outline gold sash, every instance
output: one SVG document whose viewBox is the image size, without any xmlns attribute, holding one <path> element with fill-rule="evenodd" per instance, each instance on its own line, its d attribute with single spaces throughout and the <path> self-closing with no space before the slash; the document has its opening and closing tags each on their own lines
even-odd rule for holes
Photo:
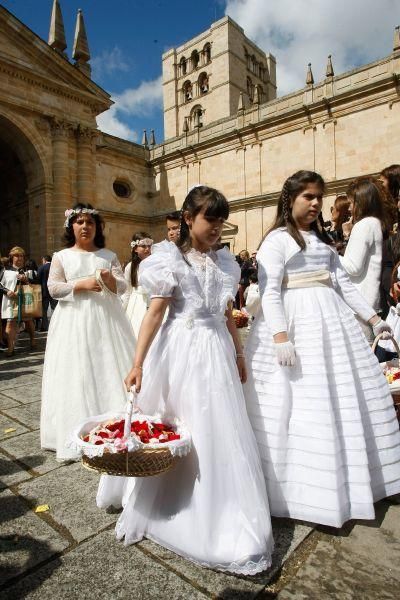
<svg viewBox="0 0 400 600">
<path fill-rule="evenodd" d="M 319 271 L 308 272 L 304 272 L 296 274 L 291 274 L 283 278 L 282 283 L 282 288 L 286 289 L 316 287 L 332 287 L 332 282 L 329 270 L 317 270 Z"/>
</svg>

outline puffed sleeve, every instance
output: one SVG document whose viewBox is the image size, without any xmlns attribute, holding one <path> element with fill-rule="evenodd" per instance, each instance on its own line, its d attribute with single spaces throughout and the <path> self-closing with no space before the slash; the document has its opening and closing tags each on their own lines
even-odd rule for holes
<svg viewBox="0 0 400 600">
<path fill-rule="evenodd" d="M 221 305 L 224 309 L 229 302 L 234 300 L 236 295 L 241 274 L 240 268 L 235 258 L 226 247 L 225 247 L 217 251 L 218 264 L 223 274 L 223 289 L 221 301 Z"/>
<path fill-rule="evenodd" d="M 350 308 L 365 321 L 367 321 L 373 317 L 377 313 L 368 303 L 350 280 L 346 271 L 343 267 L 340 258 L 335 250 L 332 254 L 332 268 L 337 284 L 340 289 L 341 295 Z"/>
<path fill-rule="evenodd" d="M 120 263 L 116 255 L 114 255 L 111 261 L 111 272 L 114 277 L 116 281 L 117 295 L 122 296 L 126 290 L 127 286 L 122 268 Z"/>
<path fill-rule="evenodd" d="M 261 304 L 265 320 L 268 324 L 273 335 L 278 333 L 287 331 L 287 324 L 283 308 L 281 290 L 285 264 L 285 240 L 277 233 L 274 232 L 266 238 L 257 254 L 259 287 L 261 298 Z"/>
<path fill-rule="evenodd" d="M 61 260 L 57 253 L 55 253 L 52 258 L 47 286 L 51 297 L 60 301 L 74 301 L 74 284 L 77 282 L 67 282 L 65 277 L 64 268 Z"/>
<path fill-rule="evenodd" d="M 165 241 L 158 244 L 153 245 L 152 254 L 140 263 L 138 277 L 138 282 L 147 292 L 151 298 L 160 297 L 168 298 L 172 296 L 174 288 L 178 285 L 177 272 L 174 266 L 178 259 L 179 251 L 173 242 L 167 242 Z"/>
</svg>

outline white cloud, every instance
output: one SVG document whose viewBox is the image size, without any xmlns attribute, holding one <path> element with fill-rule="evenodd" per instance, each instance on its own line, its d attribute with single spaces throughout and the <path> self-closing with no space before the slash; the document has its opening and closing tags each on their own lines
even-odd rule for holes
<svg viewBox="0 0 400 600">
<path fill-rule="evenodd" d="M 150 117 L 157 110 L 162 109 L 162 76 L 152 81 L 147 81 L 141 82 L 137 88 L 129 88 L 119 94 L 113 95 L 112 98 L 115 104 L 107 111 L 97 117 L 98 128 L 103 131 L 112 135 L 133 141 L 138 141 L 138 135 L 126 122 L 126 117 Z"/>
<path fill-rule="evenodd" d="M 126 114 L 140 116 L 148 116 L 152 114 L 155 109 L 162 108 L 162 76 L 152 81 L 144 81 L 136 88 L 132 89 L 128 89 L 113 98 L 117 104 L 118 110 Z"/>
<path fill-rule="evenodd" d="M 106 76 L 111 75 L 117 71 L 122 72 L 128 72 L 130 69 L 130 65 L 127 59 L 123 55 L 121 49 L 117 46 L 116 46 L 110 50 L 105 50 L 98 56 L 91 59 L 92 73 L 92 77 L 94 81 L 101 81 Z"/>
<path fill-rule="evenodd" d="M 138 138 L 137 133 L 133 130 L 126 124 L 119 119 L 117 115 L 117 108 L 114 104 L 109 110 L 97 116 L 97 124 L 100 130 L 111 135 L 124 139 L 130 140 L 136 142 Z"/>
<path fill-rule="evenodd" d="M 391 53 L 394 28 L 400 21 L 400 1 L 393 0 L 226 0 L 226 13 L 243 27 L 246 35 L 265 51 L 273 54 L 277 60 L 277 82 L 279 95 L 291 92 L 304 86 L 305 82 L 307 63 L 311 61 L 315 82 L 324 78 L 328 54 L 332 54 L 332 58 L 335 75 L 357 66 L 381 58 Z"/>
</svg>

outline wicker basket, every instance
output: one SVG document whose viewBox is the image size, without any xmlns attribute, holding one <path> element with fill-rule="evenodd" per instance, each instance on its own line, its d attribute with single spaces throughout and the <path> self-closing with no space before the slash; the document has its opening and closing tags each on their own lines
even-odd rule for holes
<svg viewBox="0 0 400 600">
<path fill-rule="evenodd" d="M 85 468 L 109 475 L 131 477 L 146 477 L 160 474 L 169 470 L 175 465 L 179 458 L 189 453 L 191 446 L 191 438 L 189 433 L 181 423 L 177 423 L 177 430 L 181 439 L 159 444 L 145 444 L 131 437 L 131 427 L 133 407 L 135 403 L 136 395 L 129 394 L 126 415 L 102 415 L 88 419 L 77 428 L 73 433 L 70 445 L 82 453 L 82 464 Z M 102 445 L 98 446 L 82 441 L 84 437 L 96 426 L 113 418 L 125 418 L 124 440 L 128 441 L 128 450 L 117 452 L 112 446 L 108 447 Z M 157 420 L 139 413 L 138 420 Z"/>
</svg>

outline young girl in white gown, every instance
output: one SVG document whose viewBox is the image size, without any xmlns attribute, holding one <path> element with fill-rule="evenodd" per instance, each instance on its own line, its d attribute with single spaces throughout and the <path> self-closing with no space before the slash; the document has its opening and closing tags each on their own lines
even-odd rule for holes
<svg viewBox="0 0 400 600">
<path fill-rule="evenodd" d="M 181 418 L 191 432 L 193 444 L 192 451 L 171 471 L 159 476 L 134 480 L 104 476 L 101 481 L 98 494 L 98 506 L 123 505 L 124 509 L 116 526 L 117 537 L 129 545 L 146 537 L 198 564 L 220 570 L 243 574 L 254 574 L 270 566 L 273 543 L 267 497 L 257 446 L 247 415 L 240 378 L 245 381 L 246 371 L 242 351 L 229 306 L 236 294 L 240 273 L 233 256 L 225 248 L 216 252 L 210 250 L 221 234 L 222 226 L 229 213 L 229 207 L 225 198 L 213 188 L 197 186 L 186 197 L 183 207 L 180 241 L 156 244 L 150 257 L 141 263 L 138 282 L 150 292 L 151 302 L 141 328 L 133 367 L 125 380 L 128 389 L 134 384 L 139 391 L 139 405 L 145 414 L 160 413 Z M 158 332 L 167 305 L 169 309 L 169 317 Z"/>
<path fill-rule="evenodd" d="M 149 303 L 149 297 L 144 287 L 138 284 L 138 271 L 141 261 L 147 258 L 151 253 L 151 249 L 153 242 L 148 233 L 144 232 L 138 232 L 133 235 L 131 243 L 131 260 L 127 265 L 124 272 L 127 288 L 122 297 L 122 302 L 128 318 L 131 323 L 136 344 L 138 338 L 140 327 L 147 310 Z"/>
<path fill-rule="evenodd" d="M 129 366 L 134 348 L 134 342 L 130 325 L 123 310 L 119 296 L 124 292 L 126 286 L 122 270 L 115 254 L 104 248 L 103 223 L 98 214 L 90 205 L 79 204 L 67 212 L 65 240 L 67 248 L 54 254 L 49 275 L 48 286 L 51 296 L 59 301 L 50 323 L 45 356 L 42 390 L 41 443 L 43 448 L 55 450 L 59 461 L 78 458 L 77 451 L 67 447 L 71 431 L 85 418 L 110 411 L 123 409 L 126 403 L 126 395 L 123 379 Z"/>
<path fill-rule="evenodd" d="M 334 250 L 318 225 L 324 187 L 323 179 L 316 173 L 301 170 L 285 182 L 279 201 L 276 222 L 262 244 L 257 256 L 262 308 L 249 335 L 246 352 L 250 374 L 245 390 L 248 411 L 259 446 L 272 515 L 300 519 L 338 527 L 351 518 L 374 519 L 374 501 L 400 491 L 400 432 L 387 382 L 353 313 L 371 324 L 375 334 L 391 329 L 378 317 L 349 280 Z"/>
</svg>

